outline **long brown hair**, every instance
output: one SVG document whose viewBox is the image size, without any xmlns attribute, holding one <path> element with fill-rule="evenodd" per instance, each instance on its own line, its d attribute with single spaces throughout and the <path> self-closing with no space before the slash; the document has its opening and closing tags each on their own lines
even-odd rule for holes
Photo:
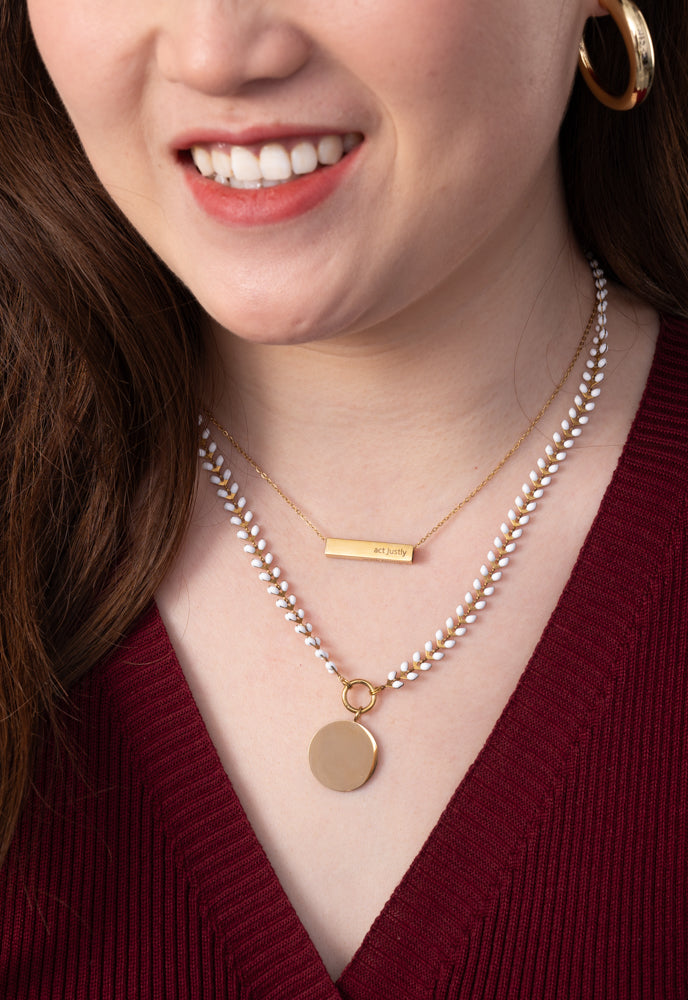
<svg viewBox="0 0 688 1000">
<path fill-rule="evenodd" d="M 196 303 L 119 214 L 96 180 L 36 51 L 23 2 L 0 0 L 0 319 L 2 390 L 0 464 L 0 767 L 0 860 L 7 850 L 30 776 L 37 720 L 55 722 L 62 693 L 118 643 L 149 602 L 182 537 L 193 498 L 202 319 Z M 596 250 L 619 279 L 662 310 L 688 316 L 688 68 L 688 14 L 684 0 L 646 0 L 645 9 L 660 57 L 655 90 L 647 106 L 623 116 L 604 110 L 577 82 L 561 136 L 566 190 L 574 225 L 582 245 Z M 603 33 L 591 43 L 596 60 L 623 61 Z"/>
</svg>

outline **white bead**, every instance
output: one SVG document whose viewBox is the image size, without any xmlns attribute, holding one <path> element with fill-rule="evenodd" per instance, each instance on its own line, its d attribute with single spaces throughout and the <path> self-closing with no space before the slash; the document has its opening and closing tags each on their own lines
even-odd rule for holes
<svg viewBox="0 0 688 1000">
<path fill-rule="evenodd" d="M 522 528 L 518 527 L 517 528 L 513 528 L 511 534 L 513 539 L 519 539 L 522 535 Z"/>
<path fill-rule="evenodd" d="M 279 578 L 280 574 L 281 576 L 281 571 L 279 567 L 275 567 L 272 571 L 275 578 Z"/>
<path fill-rule="evenodd" d="M 480 610 L 484 609 L 486 605 L 486 601 L 484 600 L 480 600 L 476 602 L 475 606 L 476 610 Z"/>
<path fill-rule="evenodd" d="M 273 585 L 267 588 L 268 593 L 272 595 L 278 595 L 281 593 L 280 592 L 279 588 Z"/>
<path fill-rule="evenodd" d="M 529 502 L 526 506 L 525 510 L 529 513 L 531 513 L 536 509 L 537 505 L 535 502 Z"/>
<path fill-rule="evenodd" d="M 232 516 L 231 519 L 231 523 L 234 525 L 241 525 L 242 523 L 242 519 L 238 516 Z"/>
<path fill-rule="evenodd" d="M 444 639 L 444 634 L 441 630 L 437 630 L 435 636 L 436 634 L 436 639 L 439 643 L 440 642 Z"/>
<path fill-rule="evenodd" d="M 264 560 L 267 565 L 270 565 L 273 561 L 273 557 L 271 553 L 266 553 L 265 557 L 264 555 Z"/>
<path fill-rule="evenodd" d="M 456 644 L 454 639 L 447 639 L 443 641 L 446 648 L 453 648 Z"/>
<path fill-rule="evenodd" d="M 225 502 L 223 506 L 224 506 L 224 509 L 230 512 L 234 512 L 236 508 L 233 502 Z"/>
<path fill-rule="evenodd" d="M 247 540 L 249 536 L 247 532 L 243 530 L 241 530 L 237 532 L 237 537 L 243 540 Z"/>
<path fill-rule="evenodd" d="M 475 621 L 477 616 L 474 614 L 470 614 L 465 617 L 465 620 L 467 624 L 471 624 Z"/>
<path fill-rule="evenodd" d="M 419 651 L 417 651 L 413 653 L 412 659 L 414 663 L 418 663 L 421 659 L 421 655 Z"/>
<path fill-rule="evenodd" d="M 459 619 L 463 618 L 464 614 L 464 609 L 462 605 L 458 605 L 456 609 L 456 614 Z"/>
<path fill-rule="evenodd" d="M 511 553 L 515 550 L 516 546 L 514 542 L 513 542 L 506 544 L 504 547 L 504 551 L 507 553 Z"/>
<path fill-rule="evenodd" d="M 286 581 L 282 581 L 279 586 L 280 586 L 281 591 L 285 594 L 288 589 L 288 584 Z"/>
<path fill-rule="evenodd" d="M 259 579 L 262 581 L 267 582 L 271 580 L 271 576 L 268 572 L 263 572 L 259 574 Z"/>
<path fill-rule="evenodd" d="M 548 475 L 541 478 L 541 486 L 543 487 L 547 487 L 551 482 L 551 476 Z M 542 491 L 540 491 L 540 495 L 542 495 Z"/>
<path fill-rule="evenodd" d="M 455 634 L 458 637 L 464 636 L 467 630 L 466 627 L 462 626 L 461 627 L 456 629 Z"/>
<path fill-rule="evenodd" d="M 572 429 L 571 433 L 573 437 L 577 437 L 581 435 L 582 433 L 582 428 L 578 427 Z"/>
<path fill-rule="evenodd" d="M 486 597 L 487 597 L 491 596 L 494 592 L 495 587 L 491 586 L 487 586 L 489 587 L 485 587 L 483 592 Z"/>
<path fill-rule="evenodd" d="M 321 659 L 326 660 L 328 659 L 328 654 L 324 651 L 321 649 L 317 649 L 315 655 Z"/>
<path fill-rule="evenodd" d="M 521 526 L 523 526 L 527 525 L 530 519 L 529 514 L 525 513 L 520 517 L 519 522 Z"/>
<path fill-rule="evenodd" d="M 403 687 L 403 682 L 399 680 L 397 680 L 392 683 L 392 687 L 396 689 Z"/>
<path fill-rule="evenodd" d="M 332 674 L 336 673 L 336 668 L 335 664 L 331 661 L 328 661 L 326 664 L 327 671 Z"/>
<path fill-rule="evenodd" d="M 400 669 L 402 673 L 406 673 L 409 669 L 409 665 L 408 661 L 404 661 L 400 666 Z"/>
<path fill-rule="evenodd" d="M 498 562 L 499 567 L 501 568 L 505 568 L 508 564 L 510 559 L 506 556 L 501 558 Z"/>
<path fill-rule="evenodd" d="M 388 675 L 387 679 L 390 681 L 394 681 L 397 677 L 397 673 L 396 671 L 392 671 L 388 673 Z"/>
<path fill-rule="evenodd" d="M 564 447 L 568 449 L 572 447 L 574 443 L 572 439 L 567 439 L 564 443 Z"/>
<path fill-rule="evenodd" d="M 251 529 L 251 534 L 254 538 L 255 537 L 259 534 L 259 527 L 258 525 L 254 525 Z"/>
<path fill-rule="evenodd" d="M 454 621 L 452 618 L 448 618 L 445 623 L 448 630 L 452 630 L 454 627 Z"/>
<path fill-rule="evenodd" d="M 432 661 L 426 661 L 420 664 L 420 670 L 426 672 L 430 669 L 432 665 Z"/>
<path fill-rule="evenodd" d="M 310 636 L 305 640 L 305 644 L 312 647 L 318 646 L 315 638 L 311 636 Z"/>
<path fill-rule="evenodd" d="M 257 548 L 261 551 L 262 551 L 266 548 L 266 544 L 265 540 L 259 540 L 257 543 Z"/>
<path fill-rule="evenodd" d="M 502 575 L 501 571 L 495 571 L 494 573 L 493 571 L 491 578 L 493 582 L 497 582 L 501 579 Z"/>
<path fill-rule="evenodd" d="M 419 676 L 417 672 L 414 671 L 407 673 L 406 678 L 407 680 L 412 681 L 414 680 Z"/>
<path fill-rule="evenodd" d="M 251 560 L 251 564 L 253 567 L 260 568 L 263 564 L 262 560 L 258 558 Z"/>
<path fill-rule="evenodd" d="M 250 522 L 253 518 L 253 513 L 250 511 L 246 511 L 244 515 L 244 517 L 246 522 Z"/>
<path fill-rule="evenodd" d="M 473 581 L 473 587 L 476 592 L 480 590 L 482 586 L 482 582 L 477 579 Z"/>
<path fill-rule="evenodd" d="M 467 607 L 470 607 L 473 603 L 473 599 L 474 601 L 473 595 L 469 592 L 467 592 L 464 599 L 464 603 L 465 603 Z"/>
<path fill-rule="evenodd" d="M 444 654 L 443 652 L 438 650 L 439 651 L 435 651 L 432 655 L 432 659 L 436 661 L 438 661 L 444 658 Z"/>
<path fill-rule="evenodd" d="M 307 634 L 307 628 L 302 624 L 298 624 L 300 625 L 295 626 L 295 631 L 300 634 Z"/>
<path fill-rule="evenodd" d="M 249 544 L 244 546 L 244 551 L 249 554 L 253 554 L 256 550 L 255 546 Z"/>
<path fill-rule="evenodd" d="M 241 509 L 243 510 L 243 509 L 246 505 L 246 499 L 245 497 L 241 497 L 237 502 L 237 506 Z"/>
<path fill-rule="evenodd" d="M 534 499 L 537 500 L 541 498 L 544 494 L 544 490 L 542 488 L 538 488 L 540 489 L 533 490 L 531 494 Z"/>
<path fill-rule="evenodd" d="M 483 578 L 487 578 L 490 574 L 490 572 L 487 566 L 483 564 L 480 569 L 480 573 Z"/>
</svg>

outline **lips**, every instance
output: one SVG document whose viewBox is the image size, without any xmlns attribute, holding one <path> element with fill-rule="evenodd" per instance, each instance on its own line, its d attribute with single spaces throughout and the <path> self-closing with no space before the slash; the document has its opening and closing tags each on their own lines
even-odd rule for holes
<svg viewBox="0 0 688 1000">
<path fill-rule="evenodd" d="M 318 168 L 335 166 L 364 140 L 360 133 L 332 134 L 315 137 L 293 137 L 280 141 L 271 141 L 249 145 L 228 144 L 223 142 L 194 144 L 190 150 L 191 157 L 196 168 L 202 176 L 239 190 L 255 190 L 281 185 L 315 172 Z"/>
<path fill-rule="evenodd" d="M 276 224 L 309 212 L 336 191 L 359 157 L 365 139 L 361 133 L 333 133 L 274 135 L 240 143 L 206 137 L 193 138 L 180 153 L 181 164 L 185 167 L 186 181 L 197 203 L 206 214 L 226 225 L 243 227 Z"/>
</svg>

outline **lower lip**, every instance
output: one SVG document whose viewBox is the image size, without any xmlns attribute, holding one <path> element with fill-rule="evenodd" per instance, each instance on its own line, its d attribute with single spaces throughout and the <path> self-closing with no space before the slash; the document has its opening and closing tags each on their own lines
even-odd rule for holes
<svg viewBox="0 0 688 1000">
<path fill-rule="evenodd" d="M 235 189 L 205 177 L 198 172 L 192 163 L 185 166 L 185 174 L 188 185 L 197 203 L 207 214 L 225 224 L 238 227 L 247 227 L 276 224 L 301 216 L 314 209 L 332 195 L 344 180 L 357 158 L 360 146 L 347 154 L 334 166 L 322 168 L 289 182 L 271 187 L 252 190 Z"/>
</svg>

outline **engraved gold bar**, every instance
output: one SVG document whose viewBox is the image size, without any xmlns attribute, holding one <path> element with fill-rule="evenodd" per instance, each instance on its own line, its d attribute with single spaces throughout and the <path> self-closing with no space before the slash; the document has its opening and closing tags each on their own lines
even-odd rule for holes
<svg viewBox="0 0 688 1000">
<path fill-rule="evenodd" d="M 326 538 L 325 555 L 329 557 L 378 561 L 389 561 L 403 563 L 409 563 L 413 562 L 414 546 L 410 544 L 390 542 L 334 538 Z"/>
</svg>

